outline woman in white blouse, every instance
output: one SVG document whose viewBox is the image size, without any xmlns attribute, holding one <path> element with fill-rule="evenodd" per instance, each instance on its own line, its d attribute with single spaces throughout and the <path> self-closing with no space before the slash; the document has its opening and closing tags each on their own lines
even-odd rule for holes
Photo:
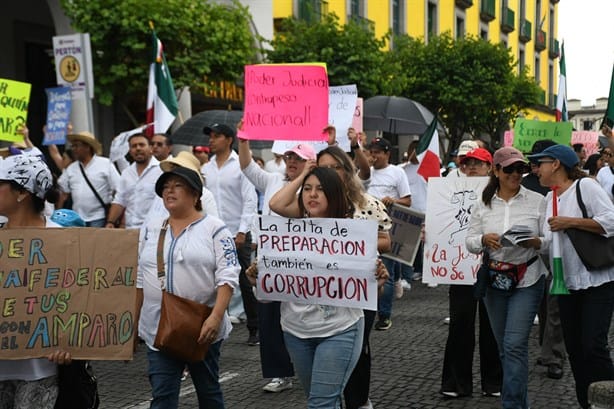
<svg viewBox="0 0 614 409">
<path fill-rule="evenodd" d="M 530 170 L 521 152 L 511 147 L 505 147 L 496 151 L 493 157 L 493 171 L 472 216 L 466 240 L 467 249 L 473 253 L 485 252 L 484 257 L 489 257 L 488 268 L 490 279 L 484 300 L 493 332 L 497 342 L 503 370 L 501 398 L 503 408 L 529 408 L 528 389 L 528 340 L 534 318 L 537 313 L 543 292 L 547 269 L 538 255 L 542 240 L 540 231 L 545 213 L 545 204 L 543 196 L 521 186 L 522 175 Z M 527 227 L 529 238 L 514 245 L 502 241 L 504 233 L 517 225 Z"/>
</svg>

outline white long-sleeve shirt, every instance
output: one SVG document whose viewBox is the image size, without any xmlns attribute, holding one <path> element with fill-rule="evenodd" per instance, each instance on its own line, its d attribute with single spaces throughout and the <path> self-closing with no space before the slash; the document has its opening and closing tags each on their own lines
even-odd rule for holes
<svg viewBox="0 0 614 409">
<path fill-rule="evenodd" d="M 483 234 L 495 233 L 501 235 L 514 225 L 526 225 L 531 231 L 531 235 L 540 238 L 542 242 L 542 247 L 545 247 L 542 231 L 545 214 L 545 200 L 541 194 L 531 191 L 521 186 L 519 191 L 514 197 L 507 201 L 503 200 L 496 193 L 492 198 L 491 207 L 486 206 L 482 200 L 477 201 L 472 211 L 472 215 L 466 238 L 466 248 L 473 253 L 481 253 L 483 249 L 482 238 Z M 490 259 L 515 264 L 525 263 L 538 254 L 538 250 L 525 248 L 518 246 L 505 246 L 497 250 L 489 250 Z M 523 279 L 519 282 L 518 287 L 528 287 L 536 283 L 541 276 L 548 272 L 540 257 L 528 267 Z"/>
<path fill-rule="evenodd" d="M 231 233 L 235 235 L 240 232 L 245 233 L 249 232 L 255 216 L 257 212 L 257 196 L 255 188 L 250 182 L 240 169 L 239 158 L 236 152 L 232 151 L 229 157 L 219 169 L 214 155 L 208 163 L 202 166 L 202 173 L 205 178 L 206 187 L 213 193 L 218 209 L 219 216 L 226 224 Z"/>
</svg>

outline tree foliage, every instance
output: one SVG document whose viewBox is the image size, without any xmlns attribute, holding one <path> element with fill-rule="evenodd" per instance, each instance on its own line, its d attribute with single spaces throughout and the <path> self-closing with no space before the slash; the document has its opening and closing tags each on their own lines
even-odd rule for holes
<svg viewBox="0 0 614 409">
<path fill-rule="evenodd" d="M 337 85 L 356 84 L 362 97 L 368 97 L 387 92 L 388 79 L 383 48 L 386 44 L 383 38 L 376 38 L 373 29 L 367 22 L 350 20 L 346 25 L 340 25 L 339 18 L 333 13 L 323 15 L 321 20 L 312 23 L 307 21 L 290 18 L 283 19 L 282 28 L 275 36 L 271 43 L 272 50 L 267 51 L 267 57 L 269 61 L 274 63 L 309 62 L 326 62 L 328 71 L 330 85 Z"/>
<path fill-rule="evenodd" d="M 457 146 L 465 133 L 478 137 L 485 133 L 497 139 L 522 110 L 539 103 L 540 87 L 523 72 L 519 75 L 515 74 L 516 64 L 508 49 L 503 44 L 495 44 L 470 36 L 460 39 L 453 39 L 448 32 L 430 39 L 427 45 L 420 39 L 403 36 L 394 38 L 394 49 L 386 55 L 389 64 L 400 64 L 403 70 L 396 75 L 395 85 L 397 93 L 420 102 L 440 116 L 449 131 L 450 149 Z"/>
<path fill-rule="evenodd" d="M 203 87 L 210 81 L 235 80 L 241 76 L 244 65 L 254 61 L 255 55 L 254 39 L 249 26 L 249 14 L 247 9 L 234 0 L 231 6 L 221 5 L 205 0 L 194 1 L 188 0 L 124 0 L 120 1 L 106 0 L 61 0 L 63 9 L 76 30 L 89 33 L 91 39 L 97 101 L 109 106 L 115 99 L 124 102 L 134 95 L 143 98 L 146 94 L 152 44 L 149 21 L 153 21 L 158 37 L 163 43 L 168 65 L 176 88 L 187 86 L 194 88 Z"/>
</svg>

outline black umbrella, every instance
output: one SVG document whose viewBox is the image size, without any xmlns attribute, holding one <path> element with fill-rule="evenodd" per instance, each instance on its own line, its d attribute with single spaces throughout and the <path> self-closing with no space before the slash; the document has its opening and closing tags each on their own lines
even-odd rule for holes
<svg viewBox="0 0 614 409">
<path fill-rule="evenodd" d="M 386 96 L 375 96 L 364 101 L 364 119 L 363 126 L 365 130 L 376 130 L 396 134 L 413 134 L 422 135 L 432 121 L 434 116 L 428 109 L 421 104 L 413 100 L 404 97 Z"/>
<path fill-rule="evenodd" d="M 171 136 L 171 141 L 175 144 L 181 144 L 195 146 L 209 146 L 209 136 L 203 133 L 204 127 L 209 126 L 216 123 L 220 124 L 224 124 L 232 128 L 236 131 L 236 126 L 243 116 L 243 111 L 215 110 L 199 112 L 190 118 L 175 131 Z M 262 149 L 269 148 L 273 145 L 271 141 L 250 141 L 250 147 L 254 149 Z M 236 150 L 237 147 L 236 139 L 233 145 Z"/>
</svg>

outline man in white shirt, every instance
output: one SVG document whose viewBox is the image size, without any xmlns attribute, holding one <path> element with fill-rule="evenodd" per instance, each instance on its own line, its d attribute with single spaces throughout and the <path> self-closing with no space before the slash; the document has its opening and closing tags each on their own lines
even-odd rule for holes
<svg viewBox="0 0 614 409">
<path fill-rule="evenodd" d="M 247 319 L 247 325 L 249 332 L 248 345 L 259 345 L 258 330 L 257 301 L 245 272 L 251 261 L 251 238 L 250 229 L 257 210 L 257 196 L 255 187 L 241 171 L 238 154 L 232 150 L 232 144 L 236 136 L 235 130 L 226 125 L 217 123 L 204 128 L 203 132 L 208 135 L 212 156 L 209 162 L 204 165 L 201 170 L 206 182 L 206 186 L 213 194 L 218 207 L 219 216 L 223 220 L 234 237 L 241 269 L 239 280 L 243 305 Z"/>
<path fill-rule="evenodd" d="M 369 144 L 369 150 L 373 165 L 371 169 L 371 180 L 367 192 L 373 196 L 381 200 L 387 207 L 395 203 L 410 207 L 411 205 L 411 193 L 405 172 L 400 168 L 389 163 L 390 158 L 391 144 L 386 139 L 380 138 L 376 138 Z M 401 264 L 382 255 L 382 260 L 391 275 L 384 285 L 384 289 L 381 295 L 378 299 L 378 320 L 375 325 L 375 330 L 388 330 L 391 326 L 391 316 L 394 284 L 400 277 L 401 271 Z"/>
<path fill-rule="evenodd" d="M 130 157 L 135 161 L 120 175 L 120 182 L 107 217 L 106 227 L 112 228 L 118 226 L 125 210 L 125 227 L 129 229 L 134 228 L 140 228 L 151 205 L 153 200 L 156 196 L 155 185 L 158 178 L 162 173 L 158 160 L 152 156 L 152 147 L 148 138 L 143 133 L 131 135 L 128 139 Z"/>
<path fill-rule="evenodd" d="M 163 134 L 155 134 L 151 139 L 151 143 L 153 152 L 153 156 L 160 162 L 167 159 L 167 158 L 172 157 L 171 153 L 172 149 L 172 143 L 167 135 Z"/>
<path fill-rule="evenodd" d="M 474 141 L 470 140 L 462 141 L 458 149 L 457 159 L 455 161 L 457 165 L 457 169 L 453 169 L 445 176 L 450 178 L 461 177 L 465 177 L 464 168 L 461 163 L 463 158 L 467 155 L 467 153 L 479 147 L 478 143 Z"/>
<path fill-rule="evenodd" d="M 614 155 L 611 153 L 614 147 L 610 147 L 612 148 L 604 151 L 603 158 L 607 161 L 607 166 L 602 167 L 597 174 L 596 178 L 599 183 L 606 192 L 609 198 L 614 202 Z M 607 154 L 604 152 L 608 152 Z"/>
<path fill-rule="evenodd" d="M 75 134 L 70 134 L 66 136 L 70 143 L 76 160 L 66 168 L 58 180 L 58 184 L 62 193 L 57 207 L 61 208 L 70 195 L 73 202 L 73 208 L 81 217 L 88 227 L 104 227 L 106 223 L 106 206 L 110 203 L 114 193 L 119 185 L 120 176 L 115 167 L 109 159 L 101 156 L 102 146 L 92 133 L 86 131 Z"/>
</svg>

